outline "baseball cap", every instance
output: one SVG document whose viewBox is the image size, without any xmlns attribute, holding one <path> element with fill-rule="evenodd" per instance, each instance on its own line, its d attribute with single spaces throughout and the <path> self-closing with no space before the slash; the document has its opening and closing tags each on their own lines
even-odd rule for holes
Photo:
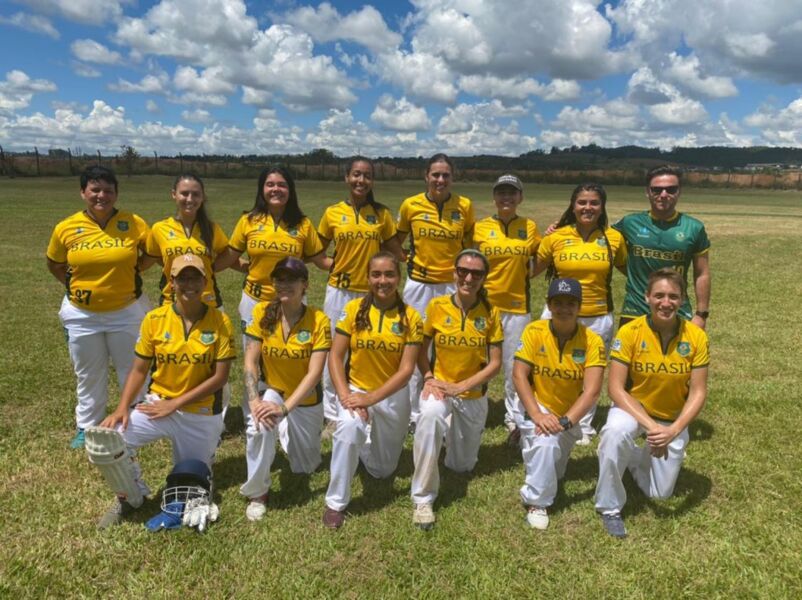
<svg viewBox="0 0 802 600">
<path fill-rule="evenodd" d="M 582 300 L 582 292 L 580 283 L 576 280 L 572 278 L 559 278 L 551 281 L 548 289 L 547 300 L 548 301 L 557 296 L 562 296 L 560 295 L 575 297 L 581 304 Z"/>
<path fill-rule="evenodd" d="M 274 278 L 281 274 L 289 275 L 292 278 L 308 280 L 308 269 L 302 260 L 292 256 L 289 256 L 282 259 L 276 264 L 271 273 L 270 277 Z"/>
<path fill-rule="evenodd" d="M 493 190 L 501 186 L 505 185 L 509 185 L 522 192 L 523 188 L 521 180 L 517 176 L 510 174 L 504 174 L 497 179 L 493 187 Z"/>
<path fill-rule="evenodd" d="M 172 264 L 170 274 L 175 277 L 185 269 L 191 267 L 197 269 L 206 278 L 206 270 L 203 262 L 200 257 L 194 254 L 184 254 L 174 259 Z"/>
</svg>

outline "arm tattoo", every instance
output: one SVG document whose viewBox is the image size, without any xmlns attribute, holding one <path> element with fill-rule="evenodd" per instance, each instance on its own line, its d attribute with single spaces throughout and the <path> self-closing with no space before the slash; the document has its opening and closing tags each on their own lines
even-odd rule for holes
<svg viewBox="0 0 802 600">
<path fill-rule="evenodd" d="M 248 395 L 249 401 L 258 400 L 259 396 L 257 378 L 253 373 L 246 371 L 244 375 L 244 384 Z"/>
</svg>

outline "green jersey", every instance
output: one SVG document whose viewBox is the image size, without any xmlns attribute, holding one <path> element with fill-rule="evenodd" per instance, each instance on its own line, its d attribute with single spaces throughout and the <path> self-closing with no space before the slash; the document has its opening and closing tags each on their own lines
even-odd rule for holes
<svg viewBox="0 0 802 600">
<path fill-rule="evenodd" d="M 621 314 L 626 317 L 635 317 L 649 314 L 650 310 L 645 298 L 648 278 L 651 273 L 661 268 L 668 267 L 674 269 L 683 275 L 687 281 L 687 273 L 694 257 L 709 251 L 710 243 L 703 224 L 699 220 L 679 212 L 669 221 L 661 221 L 654 219 L 649 211 L 627 215 L 612 226 L 624 236 L 628 253 L 626 293 Z M 686 299 L 679 311 L 682 318 L 689 319 L 693 316 L 690 302 Z"/>
</svg>

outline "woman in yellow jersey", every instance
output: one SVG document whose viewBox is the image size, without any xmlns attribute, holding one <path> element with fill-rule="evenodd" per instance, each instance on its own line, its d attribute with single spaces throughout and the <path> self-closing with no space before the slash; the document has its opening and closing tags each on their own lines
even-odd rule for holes
<svg viewBox="0 0 802 600">
<path fill-rule="evenodd" d="M 228 238 L 219 225 L 209 219 L 206 208 L 207 199 L 203 182 L 197 175 L 189 173 L 178 175 L 173 183 L 171 195 L 176 205 L 176 214 L 166 219 L 156 222 L 152 227 L 146 243 L 147 257 L 141 262 L 141 266 L 148 266 L 153 262 L 159 262 L 163 267 L 163 274 L 160 283 L 160 304 L 173 302 L 173 291 L 170 279 L 170 272 L 173 260 L 177 257 L 186 254 L 194 254 L 202 258 L 207 274 L 207 289 L 204 290 L 203 302 L 222 309 L 223 302 L 214 275 L 213 265 L 216 259 L 225 253 L 228 247 Z"/>
<path fill-rule="evenodd" d="M 201 258 L 193 254 L 186 254 L 174 260 L 170 270 L 175 302 L 150 311 L 143 320 L 135 350 L 136 358 L 123 388 L 117 409 L 102 422 L 101 426 L 119 429 L 132 457 L 137 448 L 160 439 L 169 439 L 172 444 L 174 464 L 191 459 L 203 461 L 210 469 L 223 427 L 222 388 L 227 381 L 231 362 L 235 357 L 231 336 L 231 325 L 227 315 L 203 302 L 203 294 L 207 284 L 206 268 Z M 123 499 L 119 498 L 98 524 L 102 528 L 118 524 L 135 509 Z M 151 379 L 145 401 L 130 409 L 150 373 Z M 141 478 L 141 470 L 135 460 L 134 476 L 144 496 L 151 492 Z"/>
<path fill-rule="evenodd" d="M 368 292 L 367 273 L 367 261 L 383 247 L 400 257 L 401 249 L 396 237 L 396 227 L 390 210 L 375 200 L 373 190 L 374 167 L 369 159 L 359 156 L 352 159 L 348 167 L 345 178 L 349 191 L 348 198 L 326 208 L 317 230 L 325 251 L 333 241 L 335 250 L 325 295 L 324 311 L 334 326 L 344 306 L 350 301 L 364 296 Z M 323 376 L 324 405 L 325 417 L 333 422 L 337 414 L 337 406 L 333 387 L 327 368 Z"/>
<path fill-rule="evenodd" d="M 360 459 L 371 476 L 379 478 L 389 477 L 397 467 L 408 425 L 410 406 L 407 384 L 414 369 L 421 340 L 421 319 L 417 312 L 405 304 L 398 293 L 400 266 L 398 259 L 391 253 L 382 251 L 372 257 L 368 265 L 368 294 L 363 298 L 350 301 L 343 310 L 338 321 L 329 359 L 329 367 L 339 402 L 337 424 L 333 439 L 330 482 L 328 487 L 323 522 L 328 528 L 339 528 L 344 522 L 346 509 L 351 499 L 351 483 Z"/>
<path fill-rule="evenodd" d="M 420 403 L 420 412 L 414 437 L 413 453 L 415 468 L 412 480 L 413 523 L 424 530 L 432 529 L 435 519 L 432 507 L 439 490 L 438 458 L 444 442 L 446 447 L 445 466 L 456 472 L 469 472 L 475 467 L 488 409 L 487 382 L 501 369 L 503 332 L 498 311 L 487 302 L 483 286 L 489 269 L 489 262 L 479 250 L 467 249 L 459 253 L 454 263 L 455 294 L 434 298 L 427 308 L 423 329 L 424 339 L 417 362 L 424 382 Z M 430 345 L 433 351 L 431 361 L 428 352 Z"/>
<path fill-rule="evenodd" d="M 596 490 L 596 510 L 600 513 L 607 532 L 614 537 L 626 537 L 626 531 L 620 514 L 627 497 L 621 478 L 628 468 L 637 484 L 649 498 L 668 498 L 672 493 L 682 464 L 689 438 L 687 428 L 703 408 L 706 399 L 709 355 L 707 335 L 703 329 L 679 317 L 678 312 L 686 296 L 686 285 L 683 276 L 672 269 L 664 268 L 650 274 L 645 297 L 651 313 L 632 320 L 619 329 L 611 346 L 608 392 L 614 403 L 601 434 L 599 449 L 599 478 Z M 635 445 L 635 439 L 645 433 L 646 442 L 642 449 Z"/>
<path fill-rule="evenodd" d="M 551 315 L 550 320 L 539 320 L 526 326 L 515 356 L 514 381 L 520 400 L 520 411 L 525 416 L 520 426 L 522 456 L 526 471 L 525 482 L 520 491 L 529 527 L 546 530 L 549 523 L 548 511 L 558 491 L 558 481 L 564 476 L 571 451 L 582 436 L 581 429 L 574 426 L 596 401 L 601 389 L 606 358 L 603 342 L 598 335 L 578 321 L 583 292 L 579 282 L 569 277 L 552 280 L 548 290 L 547 302 Z"/>
<path fill-rule="evenodd" d="M 455 165 L 447 155 L 440 153 L 431 157 L 428 162 L 425 177 L 427 191 L 404 199 L 399 210 L 397 233 L 400 245 L 409 236 L 410 240 L 407 267 L 407 279 L 403 295 L 405 302 L 421 315 L 425 314 L 426 307 L 433 298 L 454 292 L 453 271 L 453 260 L 462 249 L 471 245 L 470 241 L 474 226 L 474 214 L 471 199 L 451 192 Z M 420 375 L 416 370 L 410 382 L 410 392 L 412 404 L 411 424 L 413 429 L 417 419 L 419 398 L 421 387 Z"/>
<path fill-rule="evenodd" d="M 67 290 L 58 313 L 67 337 L 69 351 L 77 379 L 76 434 L 71 443 L 71 448 L 82 448 L 84 444 L 84 428 L 98 424 L 106 413 L 109 358 L 113 362 L 120 386 L 124 384 L 134 358 L 133 349 L 142 319 L 150 307 L 147 297 L 143 293 L 137 263 L 145 247 L 148 231 L 146 222 L 135 214 L 115 208 L 118 195 L 118 183 L 114 172 L 103 167 L 97 166 L 86 169 L 80 178 L 81 195 L 86 208 L 55 225 L 47 250 L 47 265 L 50 272 Z"/>
<path fill-rule="evenodd" d="M 266 502 L 271 483 L 270 469 L 275 455 L 276 429 L 293 473 L 312 473 L 321 463 L 320 437 L 323 421 L 322 393 L 320 380 L 331 344 L 330 321 L 322 311 L 302 303 L 308 284 L 308 270 L 301 259 L 288 257 L 278 262 L 270 274 L 277 294 L 271 301 L 257 304 L 254 310 L 254 320 L 245 331 L 248 338 L 244 365 L 245 387 L 248 398 L 247 410 L 246 451 L 248 478 L 239 491 L 250 500 L 245 514 L 250 521 L 260 520 L 266 512 Z M 258 390 L 258 382 L 262 372 L 268 389 L 261 395 Z"/>
<path fill-rule="evenodd" d="M 510 440 L 517 444 L 519 439 L 518 426 L 522 417 L 517 411 L 518 400 L 512 378 L 513 360 L 516 348 L 524 329 L 531 319 L 530 311 L 529 272 L 530 259 L 535 256 L 541 238 L 535 221 L 518 215 L 516 210 L 523 200 L 523 187 L 519 178 L 510 174 L 500 176 L 493 187 L 493 198 L 496 209 L 496 214 L 476 222 L 472 243 L 488 258 L 490 268 L 485 286 L 490 304 L 499 310 L 504 335 L 503 354 L 503 363 L 505 375 L 505 423 L 510 433 Z"/>
<path fill-rule="evenodd" d="M 555 230 L 544 237 L 538 249 L 534 275 L 547 271 L 547 280 L 558 278 L 576 278 L 582 286 L 583 300 L 579 315 L 579 322 L 599 334 L 608 349 L 613 335 L 613 314 L 612 279 L 614 268 L 626 274 L 627 251 L 623 238 L 617 230 L 609 227 L 606 209 L 606 192 L 602 185 L 592 183 L 586 183 L 575 187 L 568 207 L 558 222 Z M 581 427 L 583 435 L 578 444 L 587 446 L 596 432 L 592 425 L 595 410 L 595 406 L 582 418 Z M 550 314 L 546 306 L 540 318 L 548 319 Z"/>
</svg>

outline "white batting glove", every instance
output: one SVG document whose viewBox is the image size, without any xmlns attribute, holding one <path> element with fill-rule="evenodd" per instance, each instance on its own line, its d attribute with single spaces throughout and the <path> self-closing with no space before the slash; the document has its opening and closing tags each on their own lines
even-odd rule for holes
<svg viewBox="0 0 802 600">
<path fill-rule="evenodd" d="M 183 525 L 197 528 L 198 532 L 203 532 L 209 523 L 216 521 L 219 517 L 219 507 L 214 503 L 210 503 L 208 499 L 204 498 L 194 498 L 187 503 L 184 512 L 182 520 Z"/>
</svg>

